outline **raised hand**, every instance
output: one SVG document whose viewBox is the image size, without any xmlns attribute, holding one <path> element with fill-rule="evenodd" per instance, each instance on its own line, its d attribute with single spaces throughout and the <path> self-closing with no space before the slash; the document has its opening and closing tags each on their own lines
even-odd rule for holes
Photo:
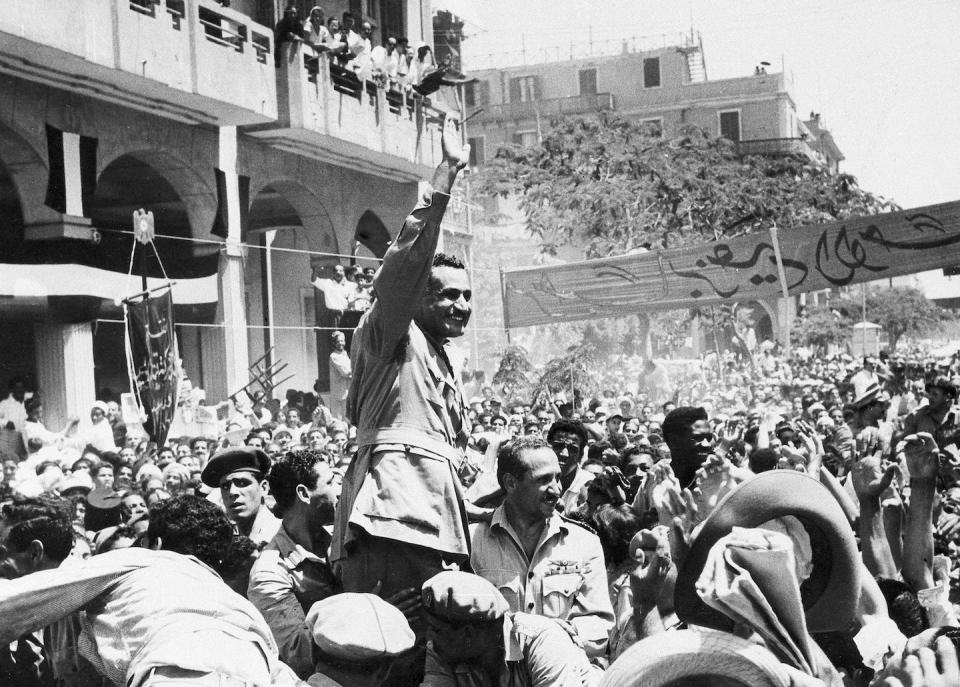
<svg viewBox="0 0 960 687">
<path fill-rule="evenodd" d="M 665 527 L 657 527 L 652 530 L 646 529 L 642 530 L 635 535 L 630 547 L 633 558 L 639 563 L 630 575 L 630 582 L 635 606 L 648 607 L 654 606 L 671 567 L 672 558 L 668 534 Z"/>
<path fill-rule="evenodd" d="M 732 474 L 733 465 L 730 461 L 716 456 L 711 456 L 700 468 L 696 473 L 692 492 L 697 506 L 697 517 L 701 520 L 705 519 L 713 510 L 722 498 L 735 489 L 737 484 Z"/>
<path fill-rule="evenodd" d="M 877 453 L 864 458 L 856 462 L 851 471 L 851 477 L 856 495 L 862 499 L 871 499 L 878 498 L 890 485 L 893 479 L 899 472 L 899 467 L 895 463 L 885 468 L 880 457 Z"/>
<path fill-rule="evenodd" d="M 934 439 L 929 433 L 922 432 L 907 436 L 903 441 L 903 450 L 906 457 L 907 466 L 911 479 L 928 480 L 936 479 L 939 469 L 939 453 L 937 445 Z"/>
<path fill-rule="evenodd" d="M 460 122 L 455 114 L 449 113 L 444 116 L 441 142 L 444 161 L 459 171 L 468 165 L 470 149 L 469 144 L 461 144 Z"/>
</svg>

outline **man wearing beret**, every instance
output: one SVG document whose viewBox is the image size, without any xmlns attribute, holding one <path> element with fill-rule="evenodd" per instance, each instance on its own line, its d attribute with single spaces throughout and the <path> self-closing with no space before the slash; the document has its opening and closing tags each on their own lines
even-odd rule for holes
<svg viewBox="0 0 960 687">
<path fill-rule="evenodd" d="M 473 570 L 496 586 L 506 599 L 511 611 L 546 616 L 567 631 L 592 659 L 604 654 L 614 615 L 609 595 L 603 551 L 598 537 L 579 524 L 562 516 L 555 510 L 561 494 L 559 462 L 551 446 L 538 437 L 520 437 L 501 446 L 497 456 L 497 478 L 506 495 L 503 504 L 495 510 L 490 523 L 480 523 L 473 535 L 471 561 Z"/>
<path fill-rule="evenodd" d="M 280 520 L 271 513 L 264 503 L 265 478 L 270 466 L 270 460 L 262 450 L 249 447 L 236 447 L 221 451 L 211 458 L 201 473 L 201 482 L 212 488 L 218 488 L 224 511 L 239 533 L 251 539 L 261 549 L 273 539 L 280 527 Z"/>
<path fill-rule="evenodd" d="M 947 376 L 938 376 L 924 386 L 929 404 L 919 407 L 904 420 L 903 436 L 924 432 L 933 436 L 939 449 L 942 450 L 949 444 L 956 441 L 960 432 L 960 410 L 955 405 L 957 398 L 957 388 Z"/>
<path fill-rule="evenodd" d="M 423 581 L 443 569 L 444 562 L 463 563 L 469 556 L 468 524 L 458 475 L 470 429 L 460 377 L 461 366 L 448 340 L 462 335 L 471 313 L 471 292 L 466 270 L 459 260 L 436 252 L 440 226 L 456 175 L 467 164 L 468 150 L 460 146 L 456 121 L 447 115 L 442 134 L 443 159 L 432 179 L 432 192 L 411 212 L 374 278 L 375 302 L 358 324 L 351 348 L 353 373 L 346 414 L 357 427 L 358 453 L 346 471 L 330 557 L 339 566 L 345 591 L 368 592 L 378 584 L 384 597 L 422 585 Z"/>
<path fill-rule="evenodd" d="M 427 616 L 429 641 L 425 677 L 420 687 L 473 687 L 477 685 L 500 685 L 512 687 L 583 687 L 596 684 L 602 673 L 590 665 L 584 654 L 574 643 L 570 635 L 556 623 L 543 617 L 522 613 L 511 614 L 506 599 L 490 582 L 476 575 L 458 571 L 444 571 L 423 584 L 421 600 Z"/>
</svg>

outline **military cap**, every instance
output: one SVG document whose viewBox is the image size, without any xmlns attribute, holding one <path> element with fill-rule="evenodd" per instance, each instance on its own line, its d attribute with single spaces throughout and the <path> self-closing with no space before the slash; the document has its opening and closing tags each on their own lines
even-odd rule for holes
<svg viewBox="0 0 960 687">
<path fill-rule="evenodd" d="M 265 476 L 270 466 L 270 460 L 266 453 L 260 449 L 245 447 L 233 447 L 217 453 L 208 461 L 201 474 L 201 480 L 205 485 L 216 488 L 224 476 L 237 471 L 249 471 Z"/>
<path fill-rule="evenodd" d="M 328 597 L 313 604 L 307 614 L 305 620 L 312 633 L 315 643 L 328 659 L 356 663 L 397 656 L 414 647 L 415 636 L 402 612 L 376 595 L 367 593 L 341 593 Z"/>
<path fill-rule="evenodd" d="M 422 604 L 426 611 L 436 617 L 447 621 L 473 623 L 490 622 L 500 619 L 510 609 L 507 601 L 494 585 L 487 580 L 474 574 L 457 571 L 444 571 L 432 577 L 423 584 L 421 591 Z"/>
</svg>

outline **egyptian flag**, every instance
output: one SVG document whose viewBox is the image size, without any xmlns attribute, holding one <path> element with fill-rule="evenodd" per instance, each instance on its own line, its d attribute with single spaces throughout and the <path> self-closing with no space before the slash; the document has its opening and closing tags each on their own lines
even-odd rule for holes
<svg viewBox="0 0 960 687">
<path fill-rule="evenodd" d="M 228 225 L 227 174 L 222 170 L 215 168 L 215 178 L 218 202 L 217 209 L 211 233 L 224 239 L 228 238 Z M 249 196 L 250 178 L 243 175 L 238 175 L 238 179 L 240 202 L 240 214 L 241 240 L 246 240 L 248 224 Z"/>
<path fill-rule="evenodd" d="M 58 212 L 79 217 L 85 216 L 85 208 L 94 191 L 96 183 L 96 171 L 97 139 L 63 131 L 47 123 L 46 128 L 49 168 L 48 184 L 45 204 Z"/>
</svg>

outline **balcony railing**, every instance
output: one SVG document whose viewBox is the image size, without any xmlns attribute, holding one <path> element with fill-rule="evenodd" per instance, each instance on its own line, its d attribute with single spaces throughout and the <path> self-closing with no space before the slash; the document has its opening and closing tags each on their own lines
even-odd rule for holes
<svg viewBox="0 0 960 687">
<path fill-rule="evenodd" d="M 615 102 L 613 94 L 609 93 L 572 96 L 568 97 L 489 105 L 483 107 L 483 111 L 477 115 L 477 119 L 483 121 L 494 121 L 532 119 L 538 117 L 548 117 L 572 114 L 584 114 L 592 112 L 611 110 L 615 109 Z"/>
<path fill-rule="evenodd" d="M 764 139 L 743 140 L 735 143 L 739 155 L 779 155 L 800 154 L 806 156 L 810 161 L 823 162 L 825 158 L 810 145 L 805 138 L 772 138 Z"/>
<path fill-rule="evenodd" d="M 440 128 L 442 113 L 431 105 L 429 99 L 385 87 L 372 81 L 360 79 L 352 69 L 340 66 L 323 55 L 317 57 L 297 44 L 284 44 L 281 52 L 283 60 L 278 71 L 278 122 L 248 128 L 247 133 L 279 148 L 340 164 L 347 160 L 356 168 L 370 173 L 411 180 L 420 179 L 441 159 Z"/>
<path fill-rule="evenodd" d="M 273 31 L 212 0 L 77 0 L 44 3 L 40 21 L 36 0 L 3 0 L 0 4 L 0 59 L 0 70 L 23 78 L 188 122 L 224 125 L 252 124 L 276 118 L 276 87 L 272 55 Z"/>
</svg>

